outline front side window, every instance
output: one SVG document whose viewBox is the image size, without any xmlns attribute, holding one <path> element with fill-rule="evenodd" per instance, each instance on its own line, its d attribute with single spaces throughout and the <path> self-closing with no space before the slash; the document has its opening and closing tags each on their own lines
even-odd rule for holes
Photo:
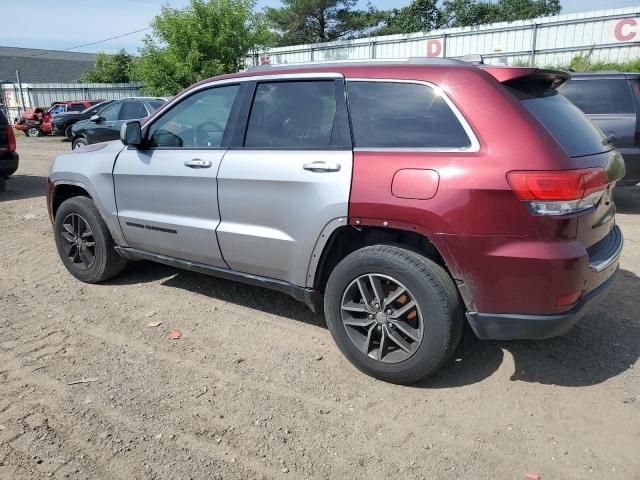
<svg viewBox="0 0 640 480">
<path fill-rule="evenodd" d="M 103 120 L 108 121 L 114 121 L 118 120 L 119 113 L 122 106 L 122 102 L 117 102 L 108 106 L 100 112 L 100 116 Z"/>
<path fill-rule="evenodd" d="M 196 148 L 217 148 L 221 147 L 224 134 L 235 98 L 239 89 L 239 85 L 229 85 L 204 90 L 192 95 L 172 108 L 158 119 L 151 127 L 148 134 L 151 147 Z"/>
<path fill-rule="evenodd" d="M 290 81 L 267 83 L 261 83 L 257 86 L 250 115 L 245 141 L 245 148 L 298 148 L 321 149 L 330 147 L 336 114 L 336 89 L 334 80 L 328 81 Z"/>
<path fill-rule="evenodd" d="M 471 141 L 461 123 L 438 90 L 423 84 L 398 82 L 382 82 L 352 81 L 348 84 L 348 96 L 353 128 L 355 148 L 425 148 L 432 149 L 467 148 L 471 147 Z"/>
<path fill-rule="evenodd" d="M 71 112 L 80 112 L 84 110 L 85 108 L 84 104 L 71 104 L 70 106 L 69 104 L 68 111 Z"/>
<path fill-rule="evenodd" d="M 635 113 L 635 107 L 633 97 L 626 79 L 598 79 L 596 80 L 571 80 L 558 88 L 559 92 L 566 97 L 586 114 L 631 114 Z"/>
</svg>

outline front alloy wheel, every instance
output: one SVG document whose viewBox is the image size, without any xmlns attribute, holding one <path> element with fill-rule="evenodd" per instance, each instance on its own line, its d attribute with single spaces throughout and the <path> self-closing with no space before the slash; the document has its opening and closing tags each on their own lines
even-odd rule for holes
<svg viewBox="0 0 640 480">
<path fill-rule="evenodd" d="M 371 358 L 386 363 L 395 363 L 405 361 L 415 353 L 421 343 L 424 332 L 424 325 L 421 312 L 412 294 L 403 284 L 389 276 L 375 273 L 360 276 L 351 282 L 346 289 L 341 302 L 341 314 L 348 336 L 357 348 Z"/>
<path fill-rule="evenodd" d="M 65 217 L 62 224 L 63 228 L 61 232 L 61 242 L 66 256 L 79 270 L 87 270 L 91 268 L 95 261 L 95 242 L 93 233 L 87 221 L 80 215 L 76 213 L 71 213 Z"/>
</svg>

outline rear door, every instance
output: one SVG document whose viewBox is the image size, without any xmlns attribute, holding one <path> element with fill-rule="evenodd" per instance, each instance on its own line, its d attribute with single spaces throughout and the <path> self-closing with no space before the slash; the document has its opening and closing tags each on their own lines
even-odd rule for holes
<svg viewBox="0 0 640 480">
<path fill-rule="evenodd" d="M 228 145 L 233 125 L 229 120 L 240 86 L 231 84 L 199 89 L 176 104 L 151 123 L 144 131 L 148 143 L 146 148 L 127 148 L 119 156 L 113 171 L 119 222 L 123 233 L 130 247 L 150 252 L 218 267 L 226 267 L 220 252 L 215 230 L 219 223 L 218 194 L 216 175 Z"/>
<path fill-rule="evenodd" d="M 614 145 L 618 148 L 630 148 L 634 146 L 637 119 L 635 102 L 631 88 L 627 79 L 623 77 L 597 78 L 574 77 L 557 90 L 566 97 L 579 108 L 607 135 L 615 134 Z"/>
<path fill-rule="evenodd" d="M 218 176 L 218 182 L 221 222 L 217 230 L 222 253 L 230 269 L 281 280 L 300 286 L 308 285 L 307 272 L 314 247 L 326 226 L 333 221 L 347 220 L 352 168 L 352 156 L 343 78 L 336 73 L 285 77 L 253 83 L 249 99 L 254 99 L 245 108 L 248 124 L 245 135 L 239 136 L 223 159 Z"/>
</svg>

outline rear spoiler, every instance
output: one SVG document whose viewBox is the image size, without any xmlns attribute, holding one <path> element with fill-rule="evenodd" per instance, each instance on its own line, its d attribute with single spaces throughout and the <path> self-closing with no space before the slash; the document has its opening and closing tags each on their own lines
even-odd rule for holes
<svg viewBox="0 0 640 480">
<path fill-rule="evenodd" d="M 494 77 L 501 83 L 505 84 L 517 81 L 536 83 L 545 85 L 552 88 L 557 88 L 570 78 L 570 74 L 566 72 L 558 70 L 550 70 L 527 67 L 503 67 L 479 66 Z"/>
</svg>

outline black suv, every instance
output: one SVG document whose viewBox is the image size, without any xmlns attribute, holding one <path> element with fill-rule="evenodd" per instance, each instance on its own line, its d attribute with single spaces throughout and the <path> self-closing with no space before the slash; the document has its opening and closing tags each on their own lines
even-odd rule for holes
<svg viewBox="0 0 640 480">
<path fill-rule="evenodd" d="M 640 74 L 609 72 L 598 73 L 574 73 L 569 81 L 559 87 L 558 90 L 578 107 L 598 126 L 609 136 L 615 147 L 624 157 L 627 173 L 623 180 L 619 181 L 617 185 L 624 186 L 640 184 Z"/>
<path fill-rule="evenodd" d="M 4 190 L 6 179 L 18 169 L 19 157 L 16 151 L 16 141 L 15 134 L 12 127 L 3 113 L 0 109 L 0 191 Z"/>
<path fill-rule="evenodd" d="M 108 100 L 92 106 L 82 111 L 69 111 L 53 116 L 51 123 L 52 123 L 52 131 L 53 135 L 64 135 L 71 141 L 73 140 L 73 136 L 71 128 L 74 124 L 82 120 L 86 120 L 99 113 L 100 111 L 113 102 L 113 100 Z"/>
<path fill-rule="evenodd" d="M 87 120 L 81 121 L 73 125 L 71 129 L 73 140 L 72 148 L 75 149 L 85 145 L 116 140 L 120 138 L 120 130 L 123 123 L 128 120 L 135 120 L 144 118 L 162 106 L 166 101 L 165 99 L 152 97 L 135 97 L 115 101 Z"/>
</svg>

